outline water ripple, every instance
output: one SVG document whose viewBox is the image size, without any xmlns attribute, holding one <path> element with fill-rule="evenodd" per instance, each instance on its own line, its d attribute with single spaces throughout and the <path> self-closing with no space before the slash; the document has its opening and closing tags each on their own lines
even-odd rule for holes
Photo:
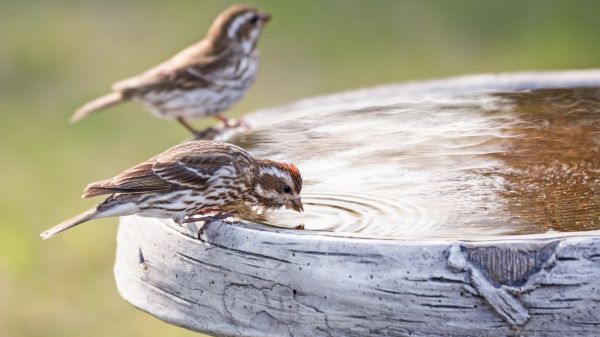
<svg viewBox="0 0 600 337">
<path fill-rule="evenodd" d="M 290 227 L 304 224 L 306 229 L 405 237 L 442 237 L 473 238 L 497 233 L 513 234 L 600 229 L 600 137 L 600 88 L 566 88 L 517 92 L 503 92 L 460 95 L 440 92 L 424 95 L 379 97 L 365 95 L 361 100 L 330 102 L 304 104 L 250 117 L 251 131 L 234 136 L 231 140 L 258 156 L 295 163 L 303 173 L 305 213 L 279 211 L 269 215 L 269 223 Z"/>
<path fill-rule="evenodd" d="M 444 225 L 448 219 L 448 214 L 440 209 L 434 212 L 428 207 L 426 202 L 417 200 L 413 198 L 398 198 L 390 199 L 388 195 L 373 195 L 362 193 L 351 194 L 347 193 L 314 193 L 304 195 L 305 213 L 301 214 L 288 211 L 273 213 L 268 220 L 274 223 L 290 226 L 304 225 L 306 229 L 353 233 L 365 233 L 383 235 L 407 233 L 426 236 L 435 231 L 437 227 Z"/>
</svg>

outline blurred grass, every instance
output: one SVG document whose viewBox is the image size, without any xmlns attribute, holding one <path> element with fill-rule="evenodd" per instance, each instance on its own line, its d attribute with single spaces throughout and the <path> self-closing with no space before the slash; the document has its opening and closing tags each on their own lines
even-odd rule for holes
<svg viewBox="0 0 600 337">
<path fill-rule="evenodd" d="M 231 1 L 156 0 L 112 1 L 0 1 L 0 127 L 0 218 L 0 336 L 138 336 L 155 335 L 186 336 L 194 334 L 159 321 L 133 308 L 118 297 L 112 275 L 116 220 L 96 221 L 45 243 L 40 240 L 37 233 L 91 206 L 95 200 L 82 200 L 78 197 L 86 183 L 108 177 L 188 137 L 186 131 L 174 123 L 154 119 L 133 103 L 107 111 L 72 127 L 65 122 L 76 106 L 107 91 L 111 82 L 133 75 L 155 64 L 202 37 L 213 17 Z M 261 67 L 258 81 L 244 100 L 231 111 L 234 116 L 262 107 L 313 95 L 390 82 L 481 72 L 598 67 L 600 60 L 600 19 L 600 2 L 590 1 L 355 1 L 350 0 L 286 2 L 274 1 L 248 1 L 275 15 L 261 41 Z"/>
</svg>

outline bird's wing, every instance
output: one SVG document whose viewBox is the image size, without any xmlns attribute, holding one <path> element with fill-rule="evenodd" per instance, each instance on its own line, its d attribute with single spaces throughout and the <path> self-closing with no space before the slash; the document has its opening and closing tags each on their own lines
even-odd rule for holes
<svg viewBox="0 0 600 337">
<path fill-rule="evenodd" d="M 235 176 L 239 174 L 235 153 L 227 153 L 220 148 L 212 149 L 199 148 L 192 153 L 181 153 L 177 151 L 178 146 L 143 163 L 137 165 L 110 179 L 91 184 L 85 189 L 84 197 L 90 197 L 104 194 L 121 193 L 146 193 L 165 192 L 189 188 L 199 190 L 204 190 L 212 183 L 212 178 L 224 175 Z"/>
<path fill-rule="evenodd" d="M 237 170 L 234 165 L 233 159 L 231 156 L 223 154 L 214 154 L 210 155 L 182 157 L 176 161 L 164 162 L 158 162 L 154 164 L 152 169 L 155 175 L 161 179 L 177 186 L 203 190 L 210 183 L 211 179 L 221 175 L 222 174 L 235 175 Z"/>
<path fill-rule="evenodd" d="M 113 83 L 112 89 L 115 91 L 136 91 L 163 86 L 174 87 L 185 87 L 191 80 L 195 87 L 197 87 L 203 84 L 210 85 L 210 71 L 223 65 L 224 58 L 222 54 L 216 54 L 208 52 L 209 47 L 202 42 L 198 44 L 193 45 L 177 54 L 170 59 L 147 71 L 139 75 Z"/>
</svg>

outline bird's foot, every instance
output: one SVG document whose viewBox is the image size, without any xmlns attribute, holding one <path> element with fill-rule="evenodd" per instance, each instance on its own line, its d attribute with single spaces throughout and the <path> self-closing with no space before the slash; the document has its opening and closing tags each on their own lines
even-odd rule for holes
<svg viewBox="0 0 600 337">
<path fill-rule="evenodd" d="M 214 140 L 224 138 L 228 135 L 240 131 L 245 131 L 249 129 L 248 124 L 244 120 L 240 119 L 226 119 L 221 121 L 219 124 L 213 127 L 209 127 L 201 131 L 197 131 L 193 132 L 194 140 Z"/>
<path fill-rule="evenodd" d="M 216 221 L 223 221 L 238 215 L 235 211 L 224 211 L 218 208 L 206 208 L 208 209 L 203 209 L 196 213 L 189 216 L 184 219 L 184 223 L 203 222 L 202 227 L 198 230 L 197 237 L 200 240 L 202 235 L 207 226 Z M 195 215 L 201 215 L 197 217 L 192 217 Z"/>
<path fill-rule="evenodd" d="M 221 221 L 238 215 L 235 211 L 230 211 L 224 212 L 219 209 L 215 210 L 210 208 L 207 212 L 203 211 L 192 215 L 185 218 L 183 222 L 185 223 L 200 222 L 208 223 L 216 221 Z M 201 215 L 195 218 L 194 215 Z"/>
<path fill-rule="evenodd" d="M 222 128 L 234 128 L 245 129 L 249 129 L 249 126 L 243 119 L 239 118 L 240 119 L 232 118 L 228 118 L 220 114 L 213 116 L 220 121 L 219 127 Z"/>
<path fill-rule="evenodd" d="M 224 126 L 227 128 L 240 128 L 247 129 L 250 127 L 249 126 L 246 121 L 240 118 L 236 119 L 237 118 L 230 118 L 222 121 Z"/>
<path fill-rule="evenodd" d="M 196 213 L 190 215 L 200 215 L 205 216 L 211 214 L 223 213 L 223 211 L 221 208 L 217 207 L 207 207 L 209 208 L 204 208 L 197 211 Z"/>
<path fill-rule="evenodd" d="M 212 140 L 216 138 L 222 133 L 222 129 L 214 128 L 215 127 L 210 127 L 200 131 L 196 131 L 192 134 L 194 135 L 194 140 Z"/>
</svg>

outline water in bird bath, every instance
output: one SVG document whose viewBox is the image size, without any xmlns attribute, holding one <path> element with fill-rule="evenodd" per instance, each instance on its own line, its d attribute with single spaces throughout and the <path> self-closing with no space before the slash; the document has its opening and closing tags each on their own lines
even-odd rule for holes
<svg viewBox="0 0 600 337">
<path fill-rule="evenodd" d="M 600 229 L 600 88 L 542 89 L 526 92 L 433 93 L 406 95 L 365 96 L 354 100 L 346 96 L 310 101 L 257 114 L 247 119 L 253 130 L 235 135 L 229 140 L 247 149 L 256 156 L 292 162 L 300 168 L 304 179 L 303 195 L 305 214 L 279 210 L 269 216 L 268 222 L 288 226 L 304 224 L 306 229 L 405 237 L 477 238 L 483 236 Z"/>
</svg>

